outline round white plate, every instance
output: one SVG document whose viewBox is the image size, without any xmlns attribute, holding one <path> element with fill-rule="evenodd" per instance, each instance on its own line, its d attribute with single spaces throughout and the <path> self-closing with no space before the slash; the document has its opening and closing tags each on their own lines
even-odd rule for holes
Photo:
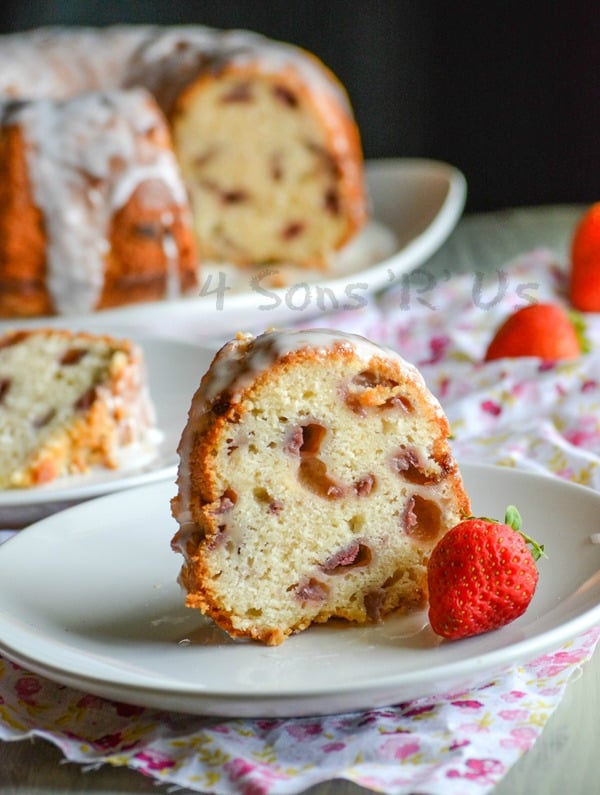
<svg viewBox="0 0 600 795">
<path fill-rule="evenodd" d="M 503 516 L 506 505 L 513 502 L 520 508 L 526 530 L 546 546 L 548 558 L 541 561 L 539 587 L 526 614 L 503 629 L 457 642 L 442 642 L 430 630 L 424 614 L 386 620 L 379 626 L 359 627 L 337 624 L 314 626 L 275 647 L 231 640 L 196 611 L 186 609 L 176 579 L 181 559 L 168 545 L 175 526 L 168 509 L 174 486 L 164 482 L 99 498 L 47 518 L 21 532 L 0 547 L 0 651 L 18 663 L 59 682 L 97 695 L 137 704 L 185 712 L 240 716 L 293 716 L 365 709 L 482 683 L 505 667 L 547 652 L 600 621 L 600 547 L 590 540 L 600 525 L 600 493 L 548 477 L 496 467 L 465 465 L 462 471 L 477 514 Z"/>
<path fill-rule="evenodd" d="M 214 353 L 207 349 L 173 340 L 163 340 L 156 338 L 132 337 L 143 348 L 147 366 L 150 392 L 156 409 L 158 430 L 156 447 L 129 451 L 118 469 L 95 468 L 85 474 L 59 478 L 45 485 L 33 488 L 0 490 L 0 527 L 20 527 L 86 499 L 163 479 L 174 479 L 178 460 L 176 450 L 186 420 L 191 398 Z"/>
<path fill-rule="evenodd" d="M 176 300 L 138 304 L 84 316 L 68 316 L 69 326 L 104 327 L 117 323 L 146 332 L 197 340 L 227 337 L 240 330 L 257 331 L 273 326 L 306 321 L 325 311 L 340 309 L 355 309 L 366 305 L 374 293 L 396 281 L 401 275 L 425 262 L 441 245 L 451 233 L 462 213 L 466 197 L 466 182 L 462 173 L 453 166 L 437 161 L 414 159 L 372 160 L 366 164 L 367 183 L 372 204 L 373 221 L 335 260 L 329 273 L 274 267 L 259 271 L 203 264 L 198 295 Z M 19 325 L 64 324 L 65 318 L 39 318 L 18 323 Z M 285 278 L 285 286 L 272 288 L 272 279 Z M 0 321 L 0 326 L 12 326 L 14 322 Z"/>
</svg>

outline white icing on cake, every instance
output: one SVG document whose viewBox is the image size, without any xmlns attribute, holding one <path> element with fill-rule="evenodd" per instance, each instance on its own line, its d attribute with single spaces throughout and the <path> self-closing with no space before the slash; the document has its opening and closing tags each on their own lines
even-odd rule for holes
<svg viewBox="0 0 600 795">
<path fill-rule="evenodd" d="M 157 180 L 166 186 L 177 205 L 186 206 L 186 194 L 173 152 L 155 144 L 150 134 L 160 121 L 156 117 L 154 100 L 144 89 L 135 89 L 127 91 L 93 92 L 59 103 L 49 100 L 20 104 L 4 104 L 4 118 L 10 123 L 19 123 L 23 129 L 35 203 L 43 213 L 47 239 L 48 285 L 56 311 L 62 314 L 87 313 L 95 308 L 103 288 L 109 226 L 115 212 L 124 206 L 142 183 Z"/>
<path fill-rule="evenodd" d="M 145 85 L 153 80 L 152 68 L 164 69 L 165 61 L 172 59 L 179 70 L 197 69 L 200 55 L 215 70 L 227 61 L 240 66 L 254 64 L 261 72 L 276 74 L 293 68 L 305 82 L 349 108 L 345 92 L 314 57 L 304 50 L 291 44 L 272 40 L 257 33 L 244 30 L 223 31 L 198 25 L 179 25 L 162 27 L 150 25 L 115 25 L 104 28 L 65 28 L 58 26 L 0 35 L 0 94 L 12 97 L 38 98 L 43 97 L 68 98 L 84 91 L 117 89 L 133 85 Z"/>
</svg>

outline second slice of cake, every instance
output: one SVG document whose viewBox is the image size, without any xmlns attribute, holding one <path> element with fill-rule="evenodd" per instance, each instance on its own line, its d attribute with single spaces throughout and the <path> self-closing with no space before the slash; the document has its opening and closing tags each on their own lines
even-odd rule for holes
<svg viewBox="0 0 600 795">
<path fill-rule="evenodd" d="M 149 390 L 144 356 L 141 347 L 126 339 L 116 339 L 106 335 L 43 328 L 8 332 L 0 337 L 0 489 L 36 487 L 64 476 L 88 472 L 92 467 L 119 468 L 121 453 L 138 443 L 152 447 L 158 436 L 155 413 Z"/>
</svg>

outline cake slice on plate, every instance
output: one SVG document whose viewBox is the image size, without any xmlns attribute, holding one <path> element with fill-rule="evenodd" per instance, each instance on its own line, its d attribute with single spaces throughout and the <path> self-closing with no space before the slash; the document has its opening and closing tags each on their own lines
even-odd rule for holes
<svg viewBox="0 0 600 795">
<path fill-rule="evenodd" d="M 61 476 L 85 472 L 94 466 L 118 468 L 122 451 L 135 443 L 156 441 L 155 414 L 149 391 L 142 349 L 128 340 L 118 340 L 108 336 L 54 329 L 34 329 L 9 332 L 0 337 L 0 489 L 39 486 Z"/>
<path fill-rule="evenodd" d="M 185 556 L 179 580 L 187 592 L 186 605 L 200 609 L 233 636 L 255 639 L 274 645 L 311 624 L 337 617 L 361 624 L 378 620 L 395 610 L 408 610 L 425 606 L 427 596 L 426 573 L 429 554 L 438 540 L 471 509 L 448 439 L 450 427 L 439 403 L 428 389 L 419 371 L 396 353 L 358 336 L 327 330 L 273 331 L 257 337 L 242 335 L 225 345 L 217 354 L 193 398 L 179 448 L 178 492 L 171 505 L 179 526 L 171 546 Z"/>
</svg>

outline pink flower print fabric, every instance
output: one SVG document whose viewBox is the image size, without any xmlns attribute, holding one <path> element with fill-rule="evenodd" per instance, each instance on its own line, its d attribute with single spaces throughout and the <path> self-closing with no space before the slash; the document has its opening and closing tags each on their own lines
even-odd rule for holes
<svg viewBox="0 0 600 795">
<path fill-rule="evenodd" d="M 600 633 L 597 627 L 553 652 L 526 664 L 511 667 L 495 679 L 468 691 L 421 699 L 359 713 L 285 720 L 224 720 L 173 714 L 108 701 L 58 685 L 0 658 L 0 738 L 7 741 L 38 735 L 59 746 L 66 759 L 86 765 L 108 764 L 126 766 L 160 782 L 218 795 L 294 795 L 324 781 L 344 778 L 365 788 L 392 795 L 426 792 L 438 795 L 482 795 L 490 792 L 517 760 L 535 743 L 571 679 L 594 652 Z M 532 358 L 483 363 L 483 355 L 494 330 L 510 311 L 535 300 L 564 300 L 564 272 L 552 252 L 541 249 L 523 255 L 486 280 L 479 274 L 449 278 L 416 272 L 361 309 L 321 318 L 318 324 L 362 334 L 395 349 L 421 369 L 432 391 L 439 397 L 452 426 L 454 452 L 459 460 L 502 464 L 537 471 L 600 488 L 600 316 L 587 317 L 592 350 L 578 361 L 551 365 Z"/>
<path fill-rule="evenodd" d="M 298 793 L 321 782 L 342 777 L 365 788 L 397 795 L 425 792 L 447 795 L 479 795 L 490 792 L 522 754 L 534 744 L 572 677 L 592 654 L 600 635 L 600 628 L 595 628 L 555 652 L 525 665 L 511 668 L 502 675 L 473 690 L 411 701 L 367 712 L 284 720 L 223 720 L 165 713 L 105 700 L 55 684 L 0 658 L 0 738 L 6 741 L 41 735 L 61 749 L 66 759 L 83 764 L 125 765 L 161 782 L 203 792 L 244 795 Z"/>
</svg>

